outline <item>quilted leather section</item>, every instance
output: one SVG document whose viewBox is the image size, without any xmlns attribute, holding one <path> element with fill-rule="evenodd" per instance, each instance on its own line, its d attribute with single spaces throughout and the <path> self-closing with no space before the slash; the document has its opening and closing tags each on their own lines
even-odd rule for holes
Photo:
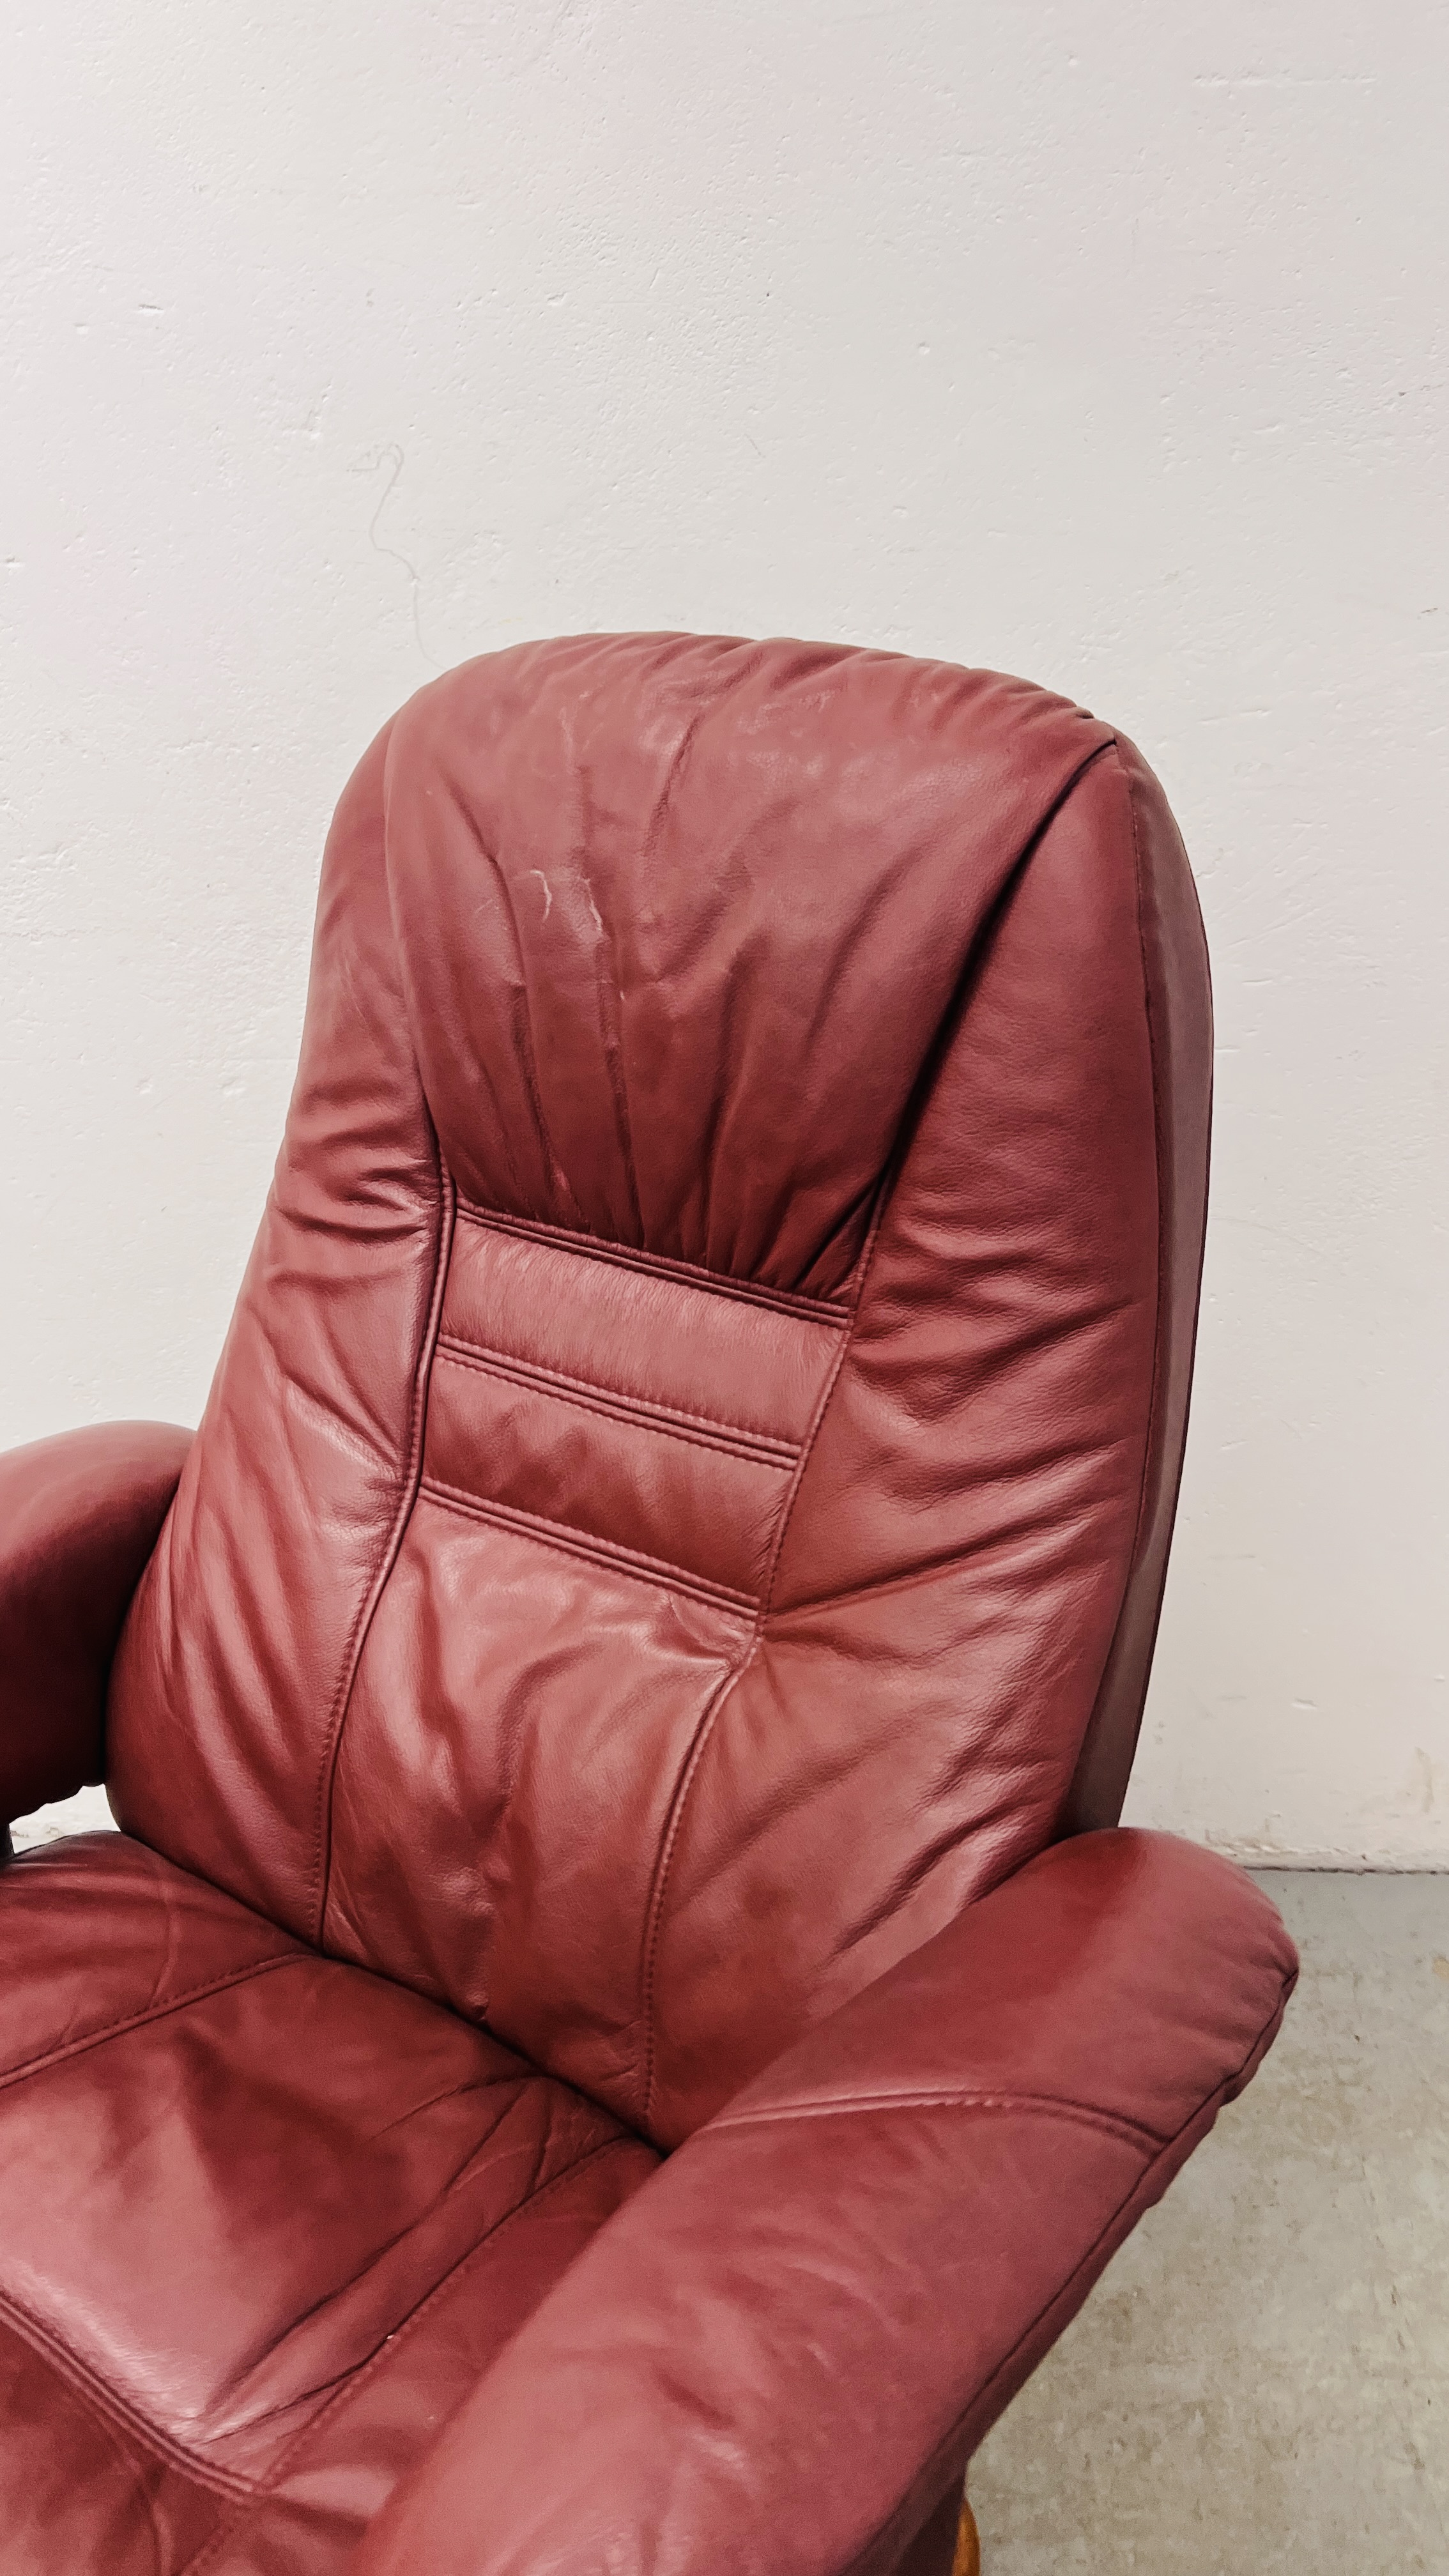
<svg viewBox="0 0 1449 2576">
<path fill-rule="evenodd" d="M 790 1490 L 839 1353 L 848 1315 L 749 1296 L 729 1283 L 607 1255 L 601 1247 L 526 1237 L 459 1211 L 432 1377 L 423 1472 L 425 1488 L 533 1520 L 669 1571 L 673 1582 L 752 1611 L 763 1597 Z"/>
</svg>

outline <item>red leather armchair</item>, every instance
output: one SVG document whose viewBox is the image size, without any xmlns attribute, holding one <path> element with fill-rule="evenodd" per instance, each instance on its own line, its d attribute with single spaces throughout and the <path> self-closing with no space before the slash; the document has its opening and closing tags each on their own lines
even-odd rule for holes
<svg viewBox="0 0 1449 2576">
<path fill-rule="evenodd" d="M 948 2567 L 969 2452 L 1272 2039 L 1295 1969 L 1279 1919 L 1243 1874 L 1184 1843 L 1115 1829 L 1144 1696 L 1183 1445 L 1205 1202 L 1211 1040 L 1205 954 L 1186 862 L 1156 782 L 1111 729 L 1017 682 L 862 651 L 624 636 L 491 655 L 424 690 L 362 761 L 328 840 L 301 1065 L 273 1191 L 198 1435 L 140 1426 L 72 1435 L 0 1461 L 0 1814 L 104 1777 L 120 1830 L 31 1850 L 0 1869 L 0 2530 L 16 2576 L 827 2576 Z"/>
</svg>

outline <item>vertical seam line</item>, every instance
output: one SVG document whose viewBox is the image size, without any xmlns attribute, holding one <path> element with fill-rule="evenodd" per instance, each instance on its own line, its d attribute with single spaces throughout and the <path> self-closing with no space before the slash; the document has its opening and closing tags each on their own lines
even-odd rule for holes
<svg viewBox="0 0 1449 2576">
<path fill-rule="evenodd" d="M 437 1234 L 431 1295 L 415 1364 L 407 1451 L 400 1493 L 386 1541 L 370 1587 L 355 1619 L 331 1716 L 319 1781 L 312 1870 L 318 1888 L 313 1945 L 321 1949 L 330 1890 L 335 1790 L 342 1738 L 371 1626 L 393 1570 L 414 1508 L 421 1480 L 428 1399 L 453 1233 L 456 1191 L 429 1116 L 439 1177 Z"/>
<path fill-rule="evenodd" d="M 653 2103 L 656 2066 L 654 1995 L 655 1970 L 669 1875 L 689 1796 L 709 1741 L 726 1701 L 757 1657 L 770 1608 L 780 1560 L 798 1493 L 837 1381 L 854 1340 L 863 1301 L 864 1287 L 890 1193 L 883 1191 L 877 1197 L 859 1267 L 859 1288 L 825 1378 L 782 1506 L 749 1646 L 734 1671 L 725 1676 L 709 1701 L 688 1752 L 673 1799 L 648 1910 L 643 1971 L 644 2076 L 641 2124 L 647 2134 Z"/>
</svg>

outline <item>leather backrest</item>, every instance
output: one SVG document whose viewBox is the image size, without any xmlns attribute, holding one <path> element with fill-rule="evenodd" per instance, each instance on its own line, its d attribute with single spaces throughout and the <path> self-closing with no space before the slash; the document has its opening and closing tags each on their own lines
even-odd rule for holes
<svg viewBox="0 0 1449 2576">
<path fill-rule="evenodd" d="M 123 1639 L 110 1694 L 108 1780 L 126 1827 L 314 1942 L 448 2001 L 668 2143 L 684 2135 L 782 2046 L 1063 1830 L 1116 1813 L 1141 1712 L 1182 1446 L 1202 1233 L 1210 1047 L 1205 960 L 1188 870 L 1156 782 L 1110 729 L 1024 684 L 888 655 L 685 637 L 582 638 L 485 657 L 422 691 L 365 758 L 341 802 L 325 858 L 302 1061 L 274 1186 L 197 1442 Z"/>
</svg>

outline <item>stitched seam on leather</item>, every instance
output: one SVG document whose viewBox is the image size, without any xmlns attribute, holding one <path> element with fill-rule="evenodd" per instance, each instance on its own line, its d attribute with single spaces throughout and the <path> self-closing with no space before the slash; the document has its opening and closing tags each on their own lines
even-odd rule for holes
<svg viewBox="0 0 1449 2576">
<path fill-rule="evenodd" d="M 1164 2143 L 1161 2134 L 1126 2116 L 1058 2097 L 1027 2094 L 974 2092 L 968 2089 L 941 2088 L 893 2092 L 766 2107 L 754 2112 L 721 2115 L 709 2124 L 711 2135 L 717 2130 L 746 2129 L 805 2120 L 894 2111 L 953 2109 L 1013 2114 L 1022 2112 L 1053 2118 L 1107 2133 L 1152 2154 Z"/>
<path fill-rule="evenodd" d="M 1001 1552 L 1012 1549 L 1031 1525 L 1025 1513 L 1020 1522 L 1003 1522 L 987 1542 L 965 1549 L 958 1547 L 927 1556 L 909 1568 L 863 1583 L 798 1597 L 785 1609 L 772 1612 L 772 1628 L 777 1635 L 793 1621 L 812 1618 L 823 1608 L 883 1599 L 938 1580 L 965 1563 L 988 1570 Z M 1103 1452 L 1118 1444 L 1103 1442 Z"/>
<path fill-rule="evenodd" d="M 300 2408 L 311 2408 L 303 2423 L 294 2425 L 286 2440 L 306 2431 L 320 2413 L 366 2365 L 379 2356 L 384 2346 L 396 2340 L 396 2329 L 389 2328 L 361 2357 L 249 2415 L 211 2437 L 209 2448 L 232 2440 L 239 2434 L 250 2440 L 283 2417 L 294 2416 Z M 322 2296 L 290 2321 L 280 2338 L 268 2350 L 272 2359 L 296 2330 L 355 2290 L 396 2254 L 414 2232 L 415 2222 L 407 2222 L 366 2256 L 358 2268 L 335 2282 Z M 541 2193 L 528 2193 L 503 2210 L 485 2231 L 457 2257 L 450 2271 L 495 2235 L 510 2218 L 517 2216 L 574 2172 L 580 2159 L 577 2155 L 544 2185 Z M 441 2197 L 445 2199 L 485 2165 L 498 2134 L 495 2129 L 492 2139 L 478 2142 L 443 2188 Z M 416 2304 L 419 2308 L 439 2285 L 436 2281 L 420 2294 Z M 414 2117 L 432 2106 L 428 2102 L 415 2106 Z M 584 2158 L 598 2153 L 598 2146 L 582 2150 Z M 437 2100 L 448 2099 L 448 2092 L 432 2097 Z M 619 2140 L 604 2140 L 603 2146 L 618 2144 Z M 404 2322 L 413 2312 L 404 2310 Z M 547 2148 L 535 2152 L 546 2157 Z M 448 2088 L 455 2095 L 458 2087 Z"/>
<path fill-rule="evenodd" d="M 749 1647 L 735 1671 L 725 1677 L 705 1709 L 684 1762 L 669 1813 L 646 1921 L 641 2008 L 645 2042 L 641 2123 L 647 2134 L 653 2103 L 656 2062 L 654 1981 L 669 1875 L 693 1784 L 725 1703 L 755 1659 L 760 1648 L 782 1547 L 799 1488 L 832 1394 L 853 1339 L 859 1312 L 859 1299 L 851 1309 L 824 1380 L 780 1512 Z M 881 1201 L 873 1215 L 868 1235 L 867 1263 L 885 1206 Z"/>
<path fill-rule="evenodd" d="M 104 2380 L 51 2329 L 14 2298 L 13 2293 L 0 2288 L 0 2312 L 20 2339 L 41 2355 L 71 2387 L 111 2423 L 196 2482 L 232 2500 L 247 2501 L 255 2491 L 253 2482 L 237 2473 L 215 2467 L 150 2420 Z"/>
<path fill-rule="evenodd" d="M 7 2069 L 0 2076 L 0 2090 L 69 2061 L 108 2040 L 166 2018 L 189 2005 L 241 1985 L 282 1967 L 306 1963 L 314 1954 L 305 1951 L 291 1950 L 274 1954 L 167 1998 L 164 2002 L 120 2016 L 85 2033 L 73 2041 Z"/>
<path fill-rule="evenodd" d="M 801 1485 L 842 1370 L 855 1339 L 860 1316 L 865 1281 L 874 1253 L 887 1202 L 883 1196 L 874 1210 L 869 1224 L 861 1271 L 861 1292 L 851 1309 L 848 1324 L 821 1389 L 779 1521 L 762 1593 L 761 1628 L 769 1616 L 778 1569 Z"/>
<path fill-rule="evenodd" d="M 1182 2122 L 1135 2179 L 1064 2282 L 1038 2308 L 1001 2361 L 972 2392 L 931 2456 L 943 2462 L 949 2459 L 968 2421 L 999 2381 L 1009 2377 L 1018 2354 L 1031 2341 L 1043 2319 L 1068 2296 L 1082 2273 L 1091 2271 L 1100 2247 L 1112 2236 L 1124 2212 L 1141 2197 L 1144 2211 L 1153 2203 L 1144 2197 L 1158 2168 L 1171 2157 L 1185 2135 L 1196 2126 L 1210 2106 L 1223 2108 L 1256 2060 L 1265 2054 L 1296 1982 L 1296 1970 L 1284 1977 L 1276 2010 L 1267 2016 L 1236 2070 L 1203 2096 L 1194 2112 Z M 889 2522 L 888 2518 L 842 2574 L 852 2576 L 855 2569 L 869 2563 L 871 2552 Z"/>
<path fill-rule="evenodd" d="M 495 2244 L 504 2231 L 538 2208 L 565 2185 L 608 2155 L 645 2142 L 626 2135 L 605 2141 L 588 2150 L 538 2191 L 509 2211 L 456 2261 L 360 2364 L 347 2374 L 319 2408 L 287 2443 L 263 2478 L 252 2482 L 240 2498 L 237 2511 L 212 2535 L 180 2572 L 180 2576 L 201 2576 L 207 2561 L 234 2534 L 244 2511 L 256 2511 L 273 2498 L 296 2453 L 316 2436 L 329 2416 L 341 2408 L 406 2336 L 411 2336 L 434 2303 Z"/>
<path fill-rule="evenodd" d="M 471 1495 L 429 1476 L 420 1483 L 420 1496 L 445 1509 L 491 1522 L 561 1551 L 578 1556 L 666 1590 L 688 1592 L 708 1604 L 748 1617 L 758 1606 L 752 1597 L 714 1584 L 674 1564 L 645 1555 L 518 1508 Z"/>
<path fill-rule="evenodd" d="M 137 2436 L 132 2428 L 116 2421 L 99 2406 L 88 2405 L 91 2430 L 106 2446 L 110 2456 L 129 2487 L 135 2484 Z M 58 2367 L 54 2356 L 47 2351 L 41 2354 L 65 2387 L 85 2405 L 93 2393 L 89 2387 L 81 2387 L 69 2374 Z M 8 2330 L 34 2354 L 39 2347 L 11 2321 Z M 158 2528 L 154 2498 L 147 2498 L 147 2507 L 154 2531 Z M 202 2481 L 189 2481 L 204 2494 L 214 2493 Z M 177 2463 L 168 2461 L 164 2464 L 177 2473 Z M 224 2506 L 228 2500 L 224 2497 L 219 2500 Z"/>
<path fill-rule="evenodd" d="M 843 1306 L 741 1280 L 691 1264 L 536 1221 L 515 1218 L 460 1200 L 457 1213 L 462 1221 L 593 1259 L 683 1284 L 705 1295 L 726 1297 L 834 1328 L 846 1323 L 849 1311 Z"/>
<path fill-rule="evenodd" d="M 437 1234 L 430 1299 L 418 1347 L 409 1417 L 409 1439 L 397 1505 L 372 1581 L 359 1607 L 345 1652 L 342 1677 L 329 1721 L 319 1781 L 314 1832 L 313 1873 L 318 1889 L 313 1939 L 320 1949 L 323 1943 L 331 1876 L 333 1803 L 342 1739 L 372 1623 L 397 1560 L 417 1497 L 422 1475 L 428 1394 L 448 1272 L 456 1194 L 425 1102 L 438 1173 Z"/>
<path fill-rule="evenodd" d="M 654 1976 L 668 1876 L 688 1794 L 718 1713 L 725 1700 L 756 1658 L 761 1640 L 761 1623 L 758 1617 L 740 1661 L 723 1676 L 707 1700 L 694 1735 L 684 1757 L 668 1815 L 647 1910 L 641 1969 L 641 2020 L 644 2036 L 640 2125 L 647 2137 L 653 2104 L 656 2049 L 654 2019 Z"/>
<path fill-rule="evenodd" d="M 617 1389 L 575 1378 L 451 1334 L 439 1336 L 437 1358 L 489 1374 L 502 1375 L 569 1404 L 779 1470 L 794 1464 L 798 1446 L 707 1416 L 686 1414 Z"/>
</svg>

